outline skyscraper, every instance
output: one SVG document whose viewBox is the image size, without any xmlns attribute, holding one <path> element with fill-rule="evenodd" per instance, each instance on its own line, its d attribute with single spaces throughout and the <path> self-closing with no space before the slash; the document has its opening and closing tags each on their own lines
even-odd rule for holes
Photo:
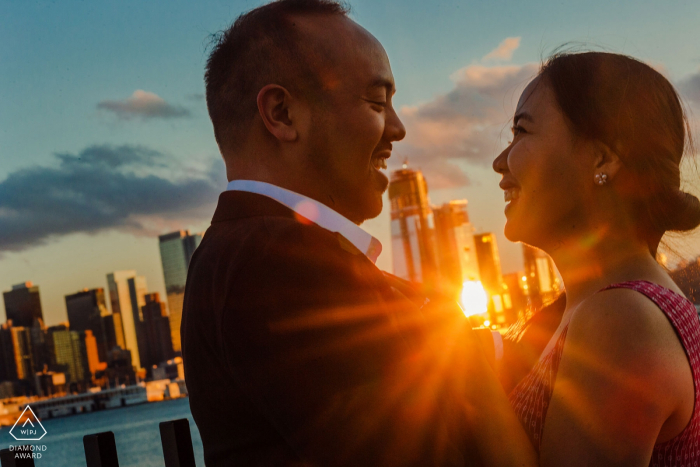
<svg viewBox="0 0 700 467">
<path fill-rule="evenodd" d="M 160 297 L 158 293 L 152 293 L 145 296 L 146 304 L 142 307 L 144 339 L 146 350 L 143 354 L 142 363 L 143 367 L 147 368 L 150 374 L 152 366 L 171 359 L 174 357 L 174 352 L 171 337 L 169 321 L 164 303 L 160 301 Z"/>
<path fill-rule="evenodd" d="M 490 299 L 489 304 L 489 311 L 492 323 L 497 324 L 504 324 L 506 320 L 505 310 L 507 306 L 513 304 L 505 302 L 504 293 L 505 289 L 504 287 L 500 263 L 500 258 L 496 242 L 496 236 L 492 233 L 482 233 L 474 236 L 475 245 L 479 266 L 480 275 L 482 284 Z M 506 301 L 510 302 L 509 296 Z"/>
<path fill-rule="evenodd" d="M 141 318 L 140 311 L 145 302 L 144 297 L 147 291 L 145 277 L 136 275 L 134 270 L 128 271 L 116 271 L 107 275 L 107 279 L 113 315 L 118 313 L 123 329 L 122 340 L 124 344 L 123 348 L 131 351 L 133 364 L 140 369 L 139 343 L 142 338 L 141 331 Z M 120 340 L 120 329 L 115 329 L 118 343 Z"/>
<path fill-rule="evenodd" d="M 39 318 L 43 319 L 42 310 L 38 286 L 34 286 L 31 281 L 12 286 L 12 290 L 3 293 L 7 319 L 13 321 L 13 326 L 30 327 L 34 319 Z"/>
<path fill-rule="evenodd" d="M 435 225 L 438 264 L 442 281 L 452 293 L 459 294 L 465 281 L 480 281 L 479 266 L 473 233 L 473 228 L 469 220 L 466 200 L 454 200 L 433 209 Z"/>
<path fill-rule="evenodd" d="M 3 344 L 6 346 L 8 359 L 13 358 L 15 362 L 10 364 L 11 371 L 10 375 L 11 379 L 24 380 L 33 382 L 34 374 L 34 367 L 29 329 L 24 327 L 8 326 L 6 323 L 3 328 L 4 334 L 3 340 L 8 340 Z"/>
<path fill-rule="evenodd" d="M 527 294 L 527 285 L 526 278 L 523 272 L 515 272 L 503 275 L 503 280 L 507 287 L 507 292 L 511 306 L 506 305 L 506 324 L 511 324 L 517 321 L 521 317 L 525 317 L 527 312 L 528 299 Z"/>
<path fill-rule="evenodd" d="M 34 368 L 36 372 L 42 372 L 45 366 L 50 364 L 50 354 L 46 344 L 46 327 L 41 319 L 35 319 L 31 328 L 29 328 L 30 341 L 32 352 L 32 357 Z"/>
<path fill-rule="evenodd" d="M 92 380 L 93 374 L 91 368 L 97 368 L 97 352 L 95 340 L 90 330 L 84 331 L 73 331 L 62 326 L 53 326 L 48 329 L 47 340 L 50 344 L 55 360 L 55 364 L 65 369 L 66 375 L 69 383 L 73 383 L 82 389 L 86 388 L 88 382 Z"/>
<path fill-rule="evenodd" d="M 116 336 L 108 335 L 108 332 L 114 334 L 114 326 L 109 326 L 109 322 L 106 318 L 110 315 L 105 302 L 104 289 L 100 288 L 90 290 L 86 289 L 77 293 L 65 296 L 66 308 L 71 330 L 76 331 L 81 331 L 90 330 L 96 341 L 99 360 L 106 363 L 106 354 L 116 340 Z"/>
<path fill-rule="evenodd" d="M 492 232 L 474 235 L 475 246 L 476 250 L 482 284 L 490 295 L 500 293 L 502 289 L 502 276 L 500 262 L 500 258 L 496 242 L 496 237 Z"/>
<path fill-rule="evenodd" d="M 543 251 L 525 244 L 523 244 L 523 257 L 530 301 L 534 309 L 538 309 L 545 303 L 555 298 L 560 289 L 560 281 L 553 262 L 549 256 Z"/>
<path fill-rule="evenodd" d="M 17 366 L 15 358 L 14 344 L 11 329 L 8 323 L 0 325 L 0 382 L 5 381 L 12 381 L 17 380 Z"/>
<path fill-rule="evenodd" d="M 202 234 L 192 234 L 186 229 L 159 236 L 159 245 L 166 290 L 169 313 L 169 318 L 173 347 L 176 352 L 181 350 L 180 328 L 181 324 L 184 293 L 189 264 L 195 250 L 202 240 Z"/>
<path fill-rule="evenodd" d="M 421 172 L 408 169 L 404 165 L 403 169 L 393 172 L 389 186 L 389 195 L 391 206 L 391 224 L 393 267 L 393 271 L 395 275 L 413 282 L 422 283 L 428 288 L 432 288 L 436 285 L 437 275 L 433 214 L 429 204 L 427 184 Z"/>
</svg>

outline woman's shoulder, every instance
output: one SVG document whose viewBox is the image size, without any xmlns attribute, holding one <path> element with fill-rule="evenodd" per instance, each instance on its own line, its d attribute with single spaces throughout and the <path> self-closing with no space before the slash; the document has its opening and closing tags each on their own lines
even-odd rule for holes
<svg viewBox="0 0 700 467">
<path fill-rule="evenodd" d="M 686 350 L 666 312 L 659 307 L 651 298 L 633 288 L 616 287 L 607 289 L 593 295 L 583 302 L 572 318 L 567 335 L 567 344 L 570 356 L 580 356 L 596 365 L 574 365 L 583 372 L 605 371 L 615 375 L 620 382 L 634 382 L 658 394 L 657 389 L 669 395 L 670 401 L 686 393 L 684 386 L 692 382 Z"/>
<path fill-rule="evenodd" d="M 669 310 L 664 310 L 651 298 L 648 290 L 641 291 L 640 286 L 651 285 L 654 291 L 660 294 L 672 294 L 672 290 L 644 281 L 637 281 L 633 283 L 626 283 L 624 287 L 617 285 L 604 289 L 588 298 L 581 304 L 571 320 L 567 340 L 585 338 L 580 344 L 588 346 L 594 345 L 599 349 L 625 354 L 642 351 L 640 355 L 653 354 L 653 349 L 681 343 L 667 314 Z"/>
<path fill-rule="evenodd" d="M 617 407 L 625 407 L 626 413 L 635 413 L 652 425 L 659 424 L 656 442 L 668 441 L 682 431 L 692 415 L 695 397 L 694 384 L 696 368 L 691 367 L 688 356 L 698 349 L 686 349 L 669 316 L 669 307 L 684 307 L 683 296 L 675 295 L 673 300 L 659 300 L 650 290 L 645 290 L 667 309 L 663 311 L 652 298 L 634 288 L 617 287 L 607 289 L 595 294 L 582 303 L 570 322 L 558 376 L 573 383 L 584 398 L 602 402 L 614 400 Z M 652 288 L 666 299 L 671 297 L 670 290 L 656 286 Z M 692 318 L 687 310 L 681 310 L 682 314 Z M 625 417 L 617 421 L 623 422 Z"/>
</svg>

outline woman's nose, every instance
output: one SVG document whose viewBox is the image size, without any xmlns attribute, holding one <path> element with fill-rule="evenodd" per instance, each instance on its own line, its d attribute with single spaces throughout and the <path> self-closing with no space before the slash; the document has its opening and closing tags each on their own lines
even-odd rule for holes
<svg viewBox="0 0 700 467">
<path fill-rule="evenodd" d="M 510 145 L 505 149 L 495 158 L 493 162 L 492 167 L 494 171 L 500 174 L 504 174 L 508 169 L 507 164 L 507 160 L 508 154 L 510 150 Z"/>
</svg>

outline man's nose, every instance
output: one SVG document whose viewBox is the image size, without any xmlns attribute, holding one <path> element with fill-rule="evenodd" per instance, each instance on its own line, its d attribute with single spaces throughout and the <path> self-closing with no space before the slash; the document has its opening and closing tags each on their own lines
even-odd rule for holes
<svg viewBox="0 0 700 467">
<path fill-rule="evenodd" d="M 386 136 L 389 141 L 399 141 L 403 139 L 406 134 L 406 130 L 403 124 L 398 115 L 393 107 L 390 107 L 385 129 Z"/>
</svg>

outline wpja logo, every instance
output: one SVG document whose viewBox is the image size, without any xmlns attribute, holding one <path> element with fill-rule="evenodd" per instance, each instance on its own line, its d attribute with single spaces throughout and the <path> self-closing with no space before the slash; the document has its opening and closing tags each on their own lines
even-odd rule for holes
<svg viewBox="0 0 700 467">
<path fill-rule="evenodd" d="M 45 429 L 28 404 L 11 429 L 10 434 L 18 441 L 40 441 L 47 433 Z M 46 451 L 46 445 L 30 444 L 25 444 L 21 445 L 10 445 L 8 449 L 0 451 L 0 460 L 2 464 L 15 465 L 15 459 L 37 459 L 42 458 L 42 453 Z"/>
<path fill-rule="evenodd" d="M 28 404 L 15 423 L 9 433 L 18 441 L 40 441 L 47 433 L 45 429 Z"/>
</svg>

